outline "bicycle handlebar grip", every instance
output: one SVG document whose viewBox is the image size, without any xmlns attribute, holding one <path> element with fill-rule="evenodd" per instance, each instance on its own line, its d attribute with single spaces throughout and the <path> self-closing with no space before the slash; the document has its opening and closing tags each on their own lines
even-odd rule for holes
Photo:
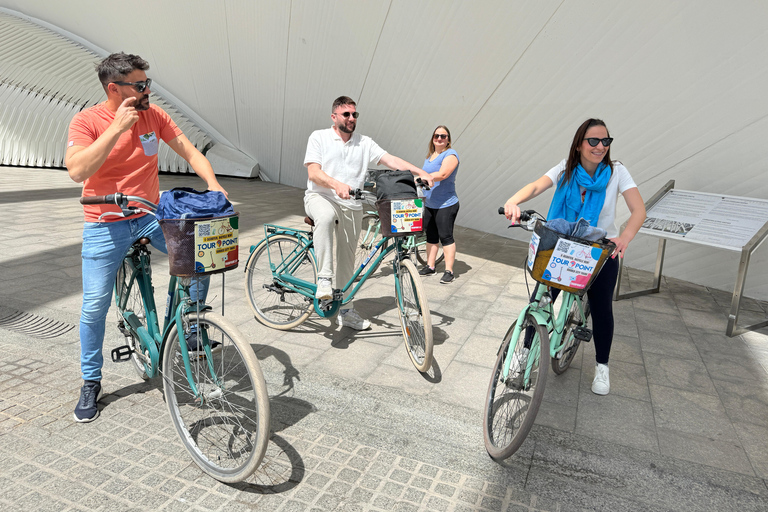
<svg viewBox="0 0 768 512">
<path fill-rule="evenodd" d="M 419 185 L 425 190 L 430 190 L 430 188 L 426 182 L 424 182 L 421 178 L 417 178 L 416 177 L 415 182 Z"/>
<path fill-rule="evenodd" d="M 529 210 L 525 211 L 521 211 L 520 220 L 520 221 L 525 222 L 529 221 L 532 217 L 533 210 Z M 505 214 L 505 208 L 503 207 L 499 207 L 498 210 L 498 214 L 503 215 Z"/>
<path fill-rule="evenodd" d="M 101 196 L 86 196 L 80 198 L 80 203 L 85 205 L 90 204 L 107 204 L 114 203 L 114 193 L 109 195 Z"/>
</svg>

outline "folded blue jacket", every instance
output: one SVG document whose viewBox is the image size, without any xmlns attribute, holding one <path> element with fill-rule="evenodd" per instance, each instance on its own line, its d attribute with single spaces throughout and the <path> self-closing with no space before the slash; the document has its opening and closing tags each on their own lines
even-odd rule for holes
<svg viewBox="0 0 768 512">
<path fill-rule="evenodd" d="M 579 218 L 578 221 L 570 222 L 564 219 L 553 219 L 546 222 L 546 226 L 552 230 L 560 233 L 592 241 L 597 241 L 605 237 L 607 233 L 604 229 L 596 227 L 590 225 L 589 221 L 583 218 Z"/>
</svg>

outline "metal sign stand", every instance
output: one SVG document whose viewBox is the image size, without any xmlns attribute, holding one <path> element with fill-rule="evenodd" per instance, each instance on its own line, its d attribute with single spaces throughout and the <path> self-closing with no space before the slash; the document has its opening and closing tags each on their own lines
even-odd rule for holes
<svg viewBox="0 0 768 512">
<path fill-rule="evenodd" d="M 741 248 L 741 257 L 726 330 L 726 335 L 730 337 L 768 326 L 768 319 L 748 326 L 738 326 L 738 320 L 743 292 L 751 256 L 768 236 L 768 222 Z M 659 292 L 667 238 L 660 236 L 652 288 L 634 291 L 622 294 L 620 291 L 623 266 L 623 257 L 619 262 L 619 272 L 613 298 L 614 301 Z M 645 205 L 647 211 L 653 206 L 674 187 L 674 180 L 669 180 Z M 622 227 L 626 227 L 626 222 Z"/>
</svg>

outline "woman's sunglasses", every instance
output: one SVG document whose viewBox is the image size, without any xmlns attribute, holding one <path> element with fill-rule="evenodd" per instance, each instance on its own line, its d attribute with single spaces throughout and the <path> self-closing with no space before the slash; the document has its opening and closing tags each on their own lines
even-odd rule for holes
<svg viewBox="0 0 768 512">
<path fill-rule="evenodd" d="M 336 113 L 335 115 L 341 116 L 345 118 L 350 118 L 350 114 L 356 120 L 359 116 L 359 112 L 351 112 L 345 111 L 347 112 Z"/>
<path fill-rule="evenodd" d="M 590 137 L 592 138 L 587 138 L 585 139 L 591 147 L 596 147 L 600 142 L 605 147 L 609 147 L 612 142 L 614 139 L 609 137 L 607 138 L 594 138 Z"/>
<path fill-rule="evenodd" d="M 445 134 L 439 134 L 435 133 L 433 136 L 434 141 L 435 140 L 442 139 L 447 139 L 449 135 Z"/>
<path fill-rule="evenodd" d="M 131 86 L 135 87 L 138 93 L 143 93 L 145 89 L 150 88 L 152 81 L 149 77 L 146 81 L 130 82 L 117 81 L 111 82 L 118 85 Z"/>
</svg>

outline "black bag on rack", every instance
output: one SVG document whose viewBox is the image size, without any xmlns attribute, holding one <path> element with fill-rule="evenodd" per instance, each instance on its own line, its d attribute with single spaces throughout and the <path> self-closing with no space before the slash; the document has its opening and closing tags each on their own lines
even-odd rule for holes
<svg viewBox="0 0 768 512">
<path fill-rule="evenodd" d="M 376 194 L 377 200 L 398 199 L 408 199 L 418 197 L 414 178 L 410 171 L 405 171 L 398 170 L 394 171 L 386 171 L 379 174 L 376 179 Z"/>
</svg>

